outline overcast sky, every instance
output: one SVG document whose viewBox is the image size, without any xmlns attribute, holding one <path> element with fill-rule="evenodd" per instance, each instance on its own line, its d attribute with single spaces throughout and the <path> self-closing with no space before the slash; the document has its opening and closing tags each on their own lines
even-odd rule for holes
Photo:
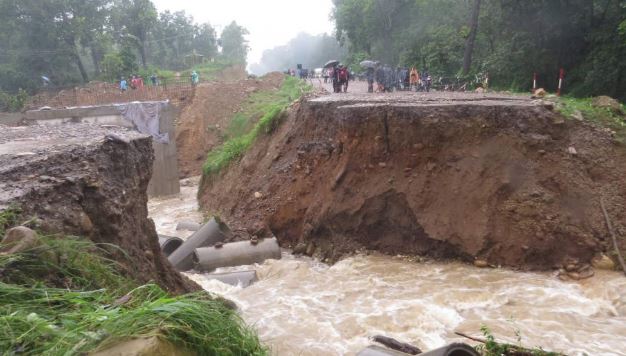
<svg viewBox="0 0 626 356">
<path fill-rule="evenodd" d="M 248 56 L 248 63 L 255 63 L 259 61 L 264 50 L 272 48 L 286 43 L 300 32 L 306 32 L 314 35 L 333 32 L 333 26 L 329 18 L 332 6 L 332 0 L 152 0 L 159 11 L 169 10 L 173 12 L 183 10 L 192 15 L 195 21 L 200 23 L 208 22 L 215 27 L 219 35 L 224 27 L 234 20 L 239 24 L 247 28 L 250 33 L 248 38 L 251 49 Z"/>
</svg>

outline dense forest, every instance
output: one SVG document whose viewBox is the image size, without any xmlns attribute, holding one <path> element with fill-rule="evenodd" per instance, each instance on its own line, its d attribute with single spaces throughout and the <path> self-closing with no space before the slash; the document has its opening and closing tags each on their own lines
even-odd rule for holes
<svg viewBox="0 0 626 356">
<path fill-rule="evenodd" d="M 350 53 L 348 62 L 354 64 L 365 58 L 377 59 L 392 65 L 415 66 L 443 76 L 470 76 L 488 72 L 491 85 L 501 89 L 526 90 L 530 88 L 533 73 L 538 73 L 539 85 L 551 90 L 555 90 L 560 67 L 565 70 L 565 90 L 572 95 L 585 96 L 604 94 L 626 100 L 626 0 L 349 0 L 333 0 L 334 6 L 332 15 L 335 20 L 338 40 L 349 46 Z"/>
<path fill-rule="evenodd" d="M 221 57 L 231 62 L 245 62 L 248 48 L 245 38 L 247 31 L 235 22 L 225 27 L 219 37 L 209 23 L 197 24 L 188 13 L 166 11 L 159 13 L 150 0 L 0 0 L 0 90 L 14 92 L 19 88 L 31 90 L 42 86 L 42 76 L 49 78 L 52 86 L 60 86 L 85 82 L 95 79 L 114 80 L 133 73 L 149 73 L 153 68 L 174 69 L 187 68 L 200 61 L 211 60 Z"/>
</svg>

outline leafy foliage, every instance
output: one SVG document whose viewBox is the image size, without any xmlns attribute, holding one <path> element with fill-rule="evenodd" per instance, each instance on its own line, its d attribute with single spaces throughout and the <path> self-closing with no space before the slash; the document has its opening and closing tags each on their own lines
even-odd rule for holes
<svg viewBox="0 0 626 356">
<path fill-rule="evenodd" d="M 244 27 L 240 26 L 234 21 L 223 29 L 220 39 L 223 56 L 228 60 L 239 63 L 245 63 L 248 50 L 249 50 L 245 36 L 249 33 Z"/>
<path fill-rule="evenodd" d="M 215 30 L 209 23 L 196 24 L 191 16 L 182 11 L 173 13 L 166 11 L 159 14 L 151 0 L 0 0 L 0 90 L 14 93 L 20 88 L 32 93 L 42 85 L 42 76 L 49 77 L 53 86 L 62 87 L 88 81 L 94 78 L 110 80 L 134 73 L 138 70 L 139 65 L 145 70 L 150 65 L 166 69 L 179 70 L 207 62 L 219 57 Z"/>
<path fill-rule="evenodd" d="M 24 90 L 20 88 L 16 94 L 12 94 L 0 92 L 0 111 L 17 112 L 24 108 L 25 105 L 28 98 L 28 93 Z"/>
<path fill-rule="evenodd" d="M 626 100 L 626 26 L 626 3 L 622 0 L 582 0 L 560 1 L 482 0 L 470 74 L 489 72 L 491 87 L 527 91 L 531 87 L 533 72 L 538 74 L 540 86 L 550 90 L 556 90 L 559 68 L 566 70 L 565 90 L 575 96 L 587 96 L 607 95 Z M 421 69 L 428 69 L 431 74 L 452 77 L 458 76 L 462 68 L 466 41 L 470 32 L 469 21 L 474 1 L 442 0 L 334 0 L 333 17 L 336 23 L 337 37 L 349 46 L 351 54 L 366 53 L 370 58 L 384 61 L 392 65 L 414 66 Z"/>
<path fill-rule="evenodd" d="M 568 118 L 575 118 L 579 116 L 586 120 L 596 123 L 615 132 L 616 139 L 626 145 L 626 113 L 626 107 L 621 104 L 621 113 L 616 112 L 606 107 L 598 107 L 593 105 L 593 98 L 584 98 L 562 97 L 557 101 L 557 110 L 563 115 Z"/>
<path fill-rule="evenodd" d="M 490 329 L 485 325 L 481 325 L 481 331 L 485 337 L 485 342 L 475 348 L 481 355 L 488 356 L 562 356 L 562 354 L 553 352 L 547 352 L 540 348 L 531 349 L 527 349 L 523 347 L 504 343 L 497 342 Z M 519 343 L 522 340 L 518 330 L 516 333 Z"/>
</svg>

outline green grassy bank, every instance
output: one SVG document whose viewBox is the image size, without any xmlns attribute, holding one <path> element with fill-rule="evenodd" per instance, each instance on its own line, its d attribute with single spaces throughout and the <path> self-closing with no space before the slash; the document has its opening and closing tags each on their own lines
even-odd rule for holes
<svg viewBox="0 0 626 356">
<path fill-rule="evenodd" d="M 96 244 L 82 238 L 66 236 L 39 236 L 40 240 L 37 246 L 17 254 L 0 254 L 0 355 L 80 355 L 102 349 L 133 338 L 157 336 L 184 350 L 196 355 L 267 355 L 267 349 L 261 345 L 254 331 L 248 328 L 226 301 L 203 292 L 173 297 L 154 284 L 141 285 L 121 275 L 119 265 L 107 257 L 112 250 L 118 250 L 115 246 Z M 7 211 L 0 213 L 0 232 L 12 224 L 15 213 Z"/>
<path fill-rule="evenodd" d="M 563 115 L 568 118 L 575 119 L 583 119 L 610 129 L 614 131 L 616 139 L 623 144 L 626 144 L 626 107 L 621 103 L 613 109 L 606 107 L 601 107 L 594 105 L 594 98 L 575 98 L 567 97 L 557 98 L 557 110 Z"/>
<path fill-rule="evenodd" d="M 298 99 L 304 94 L 312 90 L 312 87 L 305 82 L 290 76 L 286 76 L 279 90 L 269 91 L 260 91 L 252 94 L 248 100 L 244 103 L 242 109 L 233 117 L 227 130 L 226 142 L 209 152 L 203 167 L 204 176 L 209 176 L 217 173 L 227 166 L 234 160 L 241 157 L 253 143 L 259 135 L 271 133 L 277 126 L 282 113 L 293 101 Z"/>
</svg>

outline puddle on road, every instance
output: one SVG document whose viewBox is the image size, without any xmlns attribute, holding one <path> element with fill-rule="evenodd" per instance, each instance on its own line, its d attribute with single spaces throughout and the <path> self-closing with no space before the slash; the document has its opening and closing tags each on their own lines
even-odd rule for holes
<svg viewBox="0 0 626 356">
<path fill-rule="evenodd" d="M 453 341 L 468 341 L 455 336 L 455 330 L 480 337 L 480 325 L 487 325 L 497 337 L 516 344 L 518 332 L 524 346 L 564 352 L 570 355 L 620 355 L 626 351 L 626 279 L 619 273 L 597 271 L 594 278 L 578 282 L 562 282 L 548 273 L 522 273 L 499 269 L 481 269 L 458 263 L 417 263 L 387 256 L 358 256 L 345 259 L 332 266 L 284 253 L 281 261 L 272 260 L 260 265 L 224 269 L 220 271 L 256 268 L 260 281 L 245 289 L 205 279 L 202 274 L 186 274 L 207 290 L 231 299 L 237 303 L 246 322 L 256 328 L 263 342 L 270 346 L 274 355 L 352 355 L 371 343 L 369 337 L 381 334 L 414 344 L 426 351 Z M 195 188 L 184 187 L 181 197 L 150 202 L 150 213 L 160 233 L 170 234 L 178 220 L 201 220 L 195 201 Z"/>
</svg>

